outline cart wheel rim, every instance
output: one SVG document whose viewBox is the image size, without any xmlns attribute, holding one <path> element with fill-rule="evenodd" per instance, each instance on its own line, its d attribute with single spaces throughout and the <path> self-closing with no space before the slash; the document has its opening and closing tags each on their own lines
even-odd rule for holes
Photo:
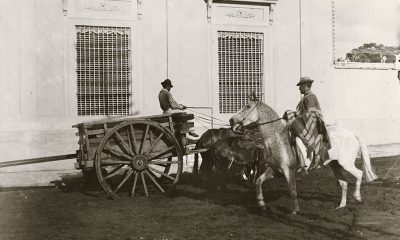
<svg viewBox="0 0 400 240">
<path fill-rule="evenodd" d="M 101 185 L 107 194 L 115 199 L 119 198 L 121 189 L 128 188 L 131 196 L 133 196 L 141 186 L 145 195 L 148 196 L 153 187 L 163 193 L 172 190 L 177 183 L 182 170 L 183 162 L 183 156 L 181 147 L 176 139 L 169 130 L 152 121 L 146 120 L 134 120 L 121 123 L 106 132 L 96 151 L 95 165 L 97 176 Z"/>
</svg>

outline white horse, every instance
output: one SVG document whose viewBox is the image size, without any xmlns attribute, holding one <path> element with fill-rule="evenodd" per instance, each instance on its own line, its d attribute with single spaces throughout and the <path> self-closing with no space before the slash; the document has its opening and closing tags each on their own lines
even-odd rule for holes
<svg viewBox="0 0 400 240">
<path fill-rule="evenodd" d="M 285 121 L 281 120 L 278 114 L 270 107 L 253 97 L 246 106 L 233 115 L 230 121 L 232 129 L 236 132 L 242 132 L 246 126 L 256 127 L 261 134 L 266 149 L 267 161 L 262 173 L 256 181 L 256 191 L 258 203 L 260 207 L 265 208 L 265 204 L 262 191 L 262 185 L 265 180 L 272 178 L 276 172 L 282 173 L 285 177 L 289 185 L 290 195 L 294 200 L 294 208 L 292 213 L 295 214 L 300 211 L 297 199 L 297 195 L 295 174 L 300 165 L 295 156 L 295 147 L 291 146 L 289 140 L 288 125 Z M 346 207 L 347 191 L 347 182 L 342 173 L 343 168 L 356 178 L 356 184 L 354 196 L 357 201 L 362 201 L 360 190 L 363 173 L 364 172 L 355 167 L 355 159 L 360 149 L 367 183 L 378 178 L 372 169 L 369 155 L 367 147 L 358 136 L 351 132 L 342 128 L 336 127 L 327 127 L 332 147 L 329 151 L 330 159 L 325 164 L 330 165 L 342 189 L 342 197 L 338 208 Z M 301 147 L 303 156 L 305 156 L 305 147 Z M 296 142 L 301 143 L 298 139 Z"/>
</svg>

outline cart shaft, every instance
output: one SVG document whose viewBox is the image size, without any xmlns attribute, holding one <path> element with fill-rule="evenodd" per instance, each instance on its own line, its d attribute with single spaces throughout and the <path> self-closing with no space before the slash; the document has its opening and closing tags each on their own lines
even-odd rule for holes
<svg viewBox="0 0 400 240">
<path fill-rule="evenodd" d="M 57 161 L 70 159 L 77 158 L 77 154 L 75 153 L 73 154 L 68 154 L 52 156 L 36 158 L 27 159 L 10 161 L 0 163 L 0 168 L 15 166 L 21 165 L 25 165 L 39 163 Z"/>
</svg>

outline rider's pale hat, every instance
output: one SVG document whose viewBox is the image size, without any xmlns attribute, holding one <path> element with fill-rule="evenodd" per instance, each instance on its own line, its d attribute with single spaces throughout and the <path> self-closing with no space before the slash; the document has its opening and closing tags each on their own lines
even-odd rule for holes
<svg viewBox="0 0 400 240">
<path fill-rule="evenodd" d="M 301 77 L 299 83 L 297 83 L 297 86 L 299 86 L 306 83 L 313 83 L 313 80 L 309 77 Z"/>
<path fill-rule="evenodd" d="M 170 79 L 165 79 L 162 83 L 161 81 L 161 85 L 164 87 L 169 85 L 169 86 L 173 87 L 172 83 Z"/>
</svg>

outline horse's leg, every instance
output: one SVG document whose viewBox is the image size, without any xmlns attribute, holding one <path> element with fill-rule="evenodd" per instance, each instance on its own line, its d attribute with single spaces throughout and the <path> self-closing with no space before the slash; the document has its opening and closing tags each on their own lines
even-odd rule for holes
<svg viewBox="0 0 400 240">
<path fill-rule="evenodd" d="M 296 169 L 290 169 L 286 167 L 286 168 L 283 169 L 283 172 L 287 181 L 289 188 L 290 197 L 294 200 L 294 209 L 292 212 L 292 214 L 296 214 L 300 211 L 298 202 L 297 198 L 296 181 L 295 175 Z"/>
<path fill-rule="evenodd" d="M 342 192 L 341 201 L 339 205 L 336 209 L 342 208 L 346 206 L 347 202 L 347 186 L 348 184 L 346 180 L 343 175 L 342 170 L 343 169 L 341 165 L 336 161 L 331 161 L 329 164 L 331 167 L 333 171 L 336 178 L 337 179 L 342 190 Z"/>
<path fill-rule="evenodd" d="M 196 153 L 194 156 L 194 161 L 192 173 L 196 175 L 198 174 L 198 167 L 199 157 L 199 153 Z"/>
<path fill-rule="evenodd" d="M 263 210 L 267 209 L 266 208 L 265 203 L 263 198 L 263 194 L 262 185 L 265 180 L 273 178 L 273 171 L 270 167 L 266 167 L 268 168 L 257 178 L 256 183 L 256 198 L 258 202 L 258 206 Z"/>
<path fill-rule="evenodd" d="M 342 165 L 343 169 L 344 169 L 356 178 L 355 190 L 353 195 L 355 199 L 359 202 L 363 201 L 362 200 L 360 191 L 362 179 L 363 173 L 360 169 L 356 168 L 353 160 L 350 164 L 350 161 L 347 161 L 348 164 L 344 164 Z"/>
<path fill-rule="evenodd" d="M 215 163 L 214 162 L 211 151 L 209 150 L 200 154 L 202 159 L 202 161 L 200 167 L 200 172 L 205 179 L 209 178 L 212 172 L 212 168 L 213 168 Z"/>
<path fill-rule="evenodd" d="M 216 179 L 217 189 L 223 191 L 227 190 L 227 182 L 229 174 L 229 171 L 234 161 L 234 160 L 233 156 L 223 156 L 217 155 L 214 160 L 216 171 Z"/>
<path fill-rule="evenodd" d="M 215 186 L 218 191 L 224 190 L 224 184 L 225 186 L 224 179 L 224 175 L 225 175 L 224 171 L 223 166 L 220 165 L 219 160 L 218 158 L 215 163 L 216 163 L 215 168 L 214 174 L 215 172 L 214 178 Z"/>
<path fill-rule="evenodd" d="M 218 176 L 218 187 L 220 191 L 226 191 L 227 189 L 228 172 L 228 170 L 226 169 L 220 169 L 220 172 L 219 170 L 217 174 Z"/>
</svg>

